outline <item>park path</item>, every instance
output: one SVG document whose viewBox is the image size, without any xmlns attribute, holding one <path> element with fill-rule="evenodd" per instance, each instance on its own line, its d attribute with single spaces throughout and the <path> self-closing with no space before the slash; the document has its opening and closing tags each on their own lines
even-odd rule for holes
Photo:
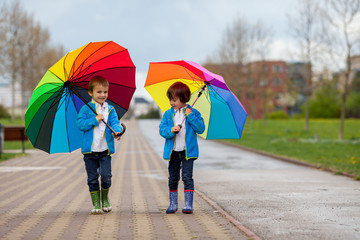
<svg viewBox="0 0 360 240">
<path fill-rule="evenodd" d="M 89 215 L 92 206 L 86 182 L 86 175 L 80 149 L 70 154 L 49 154 L 36 150 L 28 156 L 10 160 L 0 163 L 0 239 L 139 239 L 250 239 L 243 232 L 220 213 L 221 209 L 215 209 L 205 201 L 200 192 L 195 193 L 194 208 L 194 214 L 188 215 L 180 213 L 183 206 L 183 194 L 179 191 L 179 211 L 175 214 L 165 215 L 165 210 L 168 205 L 167 178 L 167 168 L 166 164 L 153 149 L 143 136 L 139 129 L 136 121 L 128 121 L 127 126 L 127 132 L 117 144 L 116 152 L 113 156 L 112 165 L 113 180 L 110 197 L 113 207 L 113 211 L 107 214 Z"/>
</svg>

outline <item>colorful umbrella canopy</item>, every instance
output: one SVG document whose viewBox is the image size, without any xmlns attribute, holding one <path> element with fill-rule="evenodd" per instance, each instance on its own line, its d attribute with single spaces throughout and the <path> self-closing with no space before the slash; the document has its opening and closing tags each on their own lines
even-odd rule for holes
<svg viewBox="0 0 360 240">
<path fill-rule="evenodd" d="M 193 105 L 196 101 L 194 108 L 200 111 L 205 123 L 206 129 L 200 136 L 206 139 L 240 139 L 247 115 L 246 111 L 238 99 L 230 90 L 222 77 L 209 71 L 195 62 L 187 61 L 171 61 L 169 62 L 154 62 L 150 63 L 147 78 L 145 84 L 145 88 L 150 94 L 163 112 L 171 107 L 168 99 L 166 95 L 167 89 L 174 83 L 178 81 L 182 82 L 188 85 L 192 94 L 189 104 Z M 200 97 L 200 92 L 204 95 Z"/>
<path fill-rule="evenodd" d="M 81 147 L 82 137 L 82 133 L 76 126 L 77 115 L 83 105 L 92 99 L 88 93 L 88 83 L 93 76 L 101 76 L 106 78 L 109 82 L 108 103 L 114 106 L 119 118 L 123 116 L 127 110 L 136 87 L 135 82 L 135 67 L 130 57 L 127 49 L 111 41 L 104 42 L 92 42 L 80 48 L 68 53 L 47 71 L 33 92 L 28 108 L 25 115 L 25 132 L 34 147 L 41 149 L 49 153 L 70 152 Z"/>
</svg>

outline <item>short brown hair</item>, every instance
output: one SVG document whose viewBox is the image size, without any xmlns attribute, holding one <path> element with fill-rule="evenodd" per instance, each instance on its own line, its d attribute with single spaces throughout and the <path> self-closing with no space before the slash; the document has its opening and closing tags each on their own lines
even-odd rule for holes
<svg viewBox="0 0 360 240">
<path fill-rule="evenodd" d="M 95 86 L 96 85 L 100 85 L 106 87 L 110 86 L 109 85 L 109 83 L 107 79 L 101 76 L 94 76 L 94 78 L 93 76 L 89 82 L 88 89 L 89 92 L 93 92 L 93 90 Z"/>
<path fill-rule="evenodd" d="M 175 98 L 179 98 L 182 103 L 186 103 L 190 100 L 191 94 L 189 87 L 185 84 L 181 82 L 176 82 L 170 86 L 167 92 L 167 96 L 169 100 L 171 100 Z"/>
</svg>

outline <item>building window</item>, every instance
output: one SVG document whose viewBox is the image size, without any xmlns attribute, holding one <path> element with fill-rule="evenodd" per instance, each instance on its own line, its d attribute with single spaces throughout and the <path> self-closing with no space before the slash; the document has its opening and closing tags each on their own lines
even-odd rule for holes
<svg viewBox="0 0 360 240">
<path fill-rule="evenodd" d="M 275 86 L 282 86 L 284 82 L 282 79 L 275 78 L 273 79 L 272 80 L 272 85 Z"/>
<path fill-rule="evenodd" d="M 254 80 L 250 78 L 246 78 L 246 85 L 252 85 L 256 82 Z"/>
<path fill-rule="evenodd" d="M 255 94 L 252 92 L 247 92 L 246 94 L 246 98 L 249 100 L 251 100 L 255 99 Z"/>
<path fill-rule="evenodd" d="M 276 65 L 272 65 L 272 71 L 275 72 L 279 72 L 280 73 L 284 71 L 284 69 L 283 65 L 278 65 L 274 64 Z"/>
<path fill-rule="evenodd" d="M 262 81 L 261 79 L 259 83 L 260 87 L 262 87 L 269 85 L 268 84 L 268 80 L 266 79 L 262 79 Z"/>
<path fill-rule="evenodd" d="M 268 66 L 265 64 L 263 64 L 261 68 L 262 68 L 262 72 L 265 73 L 269 72 L 268 71 Z"/>
</svg>

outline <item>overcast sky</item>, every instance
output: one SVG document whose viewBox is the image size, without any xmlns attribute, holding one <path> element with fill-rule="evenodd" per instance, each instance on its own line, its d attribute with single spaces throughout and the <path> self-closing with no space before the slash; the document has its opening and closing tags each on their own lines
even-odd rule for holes
<svg viewBox="0 0 360 240">
<path fill-rule="evenodd" d="M 222 36 L 227 27 L 240 17 L 251 23 L 262 21 L 266 27 L 271 28 L 275 35 L 274 44 L 271 54 L 271 59 L 282 60 L 295 60 L 291 57 L 290 50 L 291 38 L 287 21 L 287 13 L 294 10 L 297 0 L 162 0 L 20 0 L 24 10 L 33 15 L 35 20 L 50 31 L 53 43 L 64 45 L 66 51 L 71 51 L 80 47 L 89 42 L 112 40 L 128 49 L 131 57 L 137 69 L 137 96 L 146 93 L 142 88 L 147 73 L 149 62 L 157 61 L 190 60 L 202 64 L 208 56 L 213 55 L 221 42 Z M 8 3 L 14 0 L 0 0 Z"/>
</svg>

